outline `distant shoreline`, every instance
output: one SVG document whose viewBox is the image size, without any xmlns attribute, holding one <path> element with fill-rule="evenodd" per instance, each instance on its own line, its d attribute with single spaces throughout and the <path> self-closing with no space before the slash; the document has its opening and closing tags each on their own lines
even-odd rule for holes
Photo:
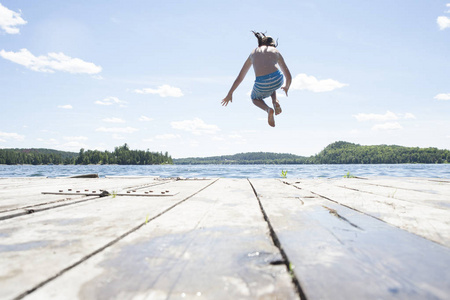
<svg viewBox="0 0 450 300">
<path fill-rule="evenodd" d="M 99 166 L 134 166 L 132 167 L 141 166 L 186 166 L 190 165 L 194 166 L 199 165 L 209 165 L 226 166 L 265 165 L 281 165 L 279 166 L 288 165 L 347 165 L 351 166 L 352 165 L 446 165 L 450 164 L 449 162 L 444 162 L 442 163 L 311 163 L 307 164 L 301 163 L 203 163 L 183 164 L 179 164 L 175 163 L 171 164 L 150 164 L 144 165 L 122 164 L 88 164 L 84 165 L 64 164 L 42 164 L 38 165 L 28 164 L 0 164 L 0 166 L 27 166 L 31 167 L 36 166 Z"/>
<path fill-rule="evenodd" d="M 287 153 L 255 152 L 240 153 L 231 155 L 204 157 L 193 157 L 174 159 L 167 153 L 136 150 L 130 150 L 127 144 L 115 148 L 114 152 L 81 149 L 79 153 L 59 151 L 50 149 L 0 149 L 0 165 L 7 165 L 139 165 L 158 165 L 165 164 L 188 165 L 252 165 L 259 164 L 272 165 L 305 164 L 317 165 L 322 164 L 405 164 L 450 164 L 450 150 L 445 150 L 434 148 L 407 147 L 394 145 L 363 146 L 349 142 L 339 141 L 329 145 L 316 155 L 307 157 Z"/>
</svg>

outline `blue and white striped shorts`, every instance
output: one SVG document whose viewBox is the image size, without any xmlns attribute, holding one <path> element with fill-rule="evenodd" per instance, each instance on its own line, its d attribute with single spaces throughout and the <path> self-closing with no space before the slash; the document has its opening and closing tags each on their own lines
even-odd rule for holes
<svg viewBox="0 0 450 300">
<path fill-rule="evenodd" d="M 274 72 L 263 76 L 257 76 L 255 81 L 251 95 L 251 99 L 259 99 L 261 100 L 270 96 L 271 94 L 282 86 L 284 82 L 284 77 L 280 70 Z"/>
</svg>

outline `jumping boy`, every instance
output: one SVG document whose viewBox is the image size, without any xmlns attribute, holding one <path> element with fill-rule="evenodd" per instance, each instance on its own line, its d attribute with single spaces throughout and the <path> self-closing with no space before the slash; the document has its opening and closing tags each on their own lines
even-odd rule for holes
<svg viewBox="0 0 450 300">
<path fill-rule="evenodd" d="M 253 64 L 256 78 L 251 95 L 251 98 L 254 104 L 268 113 L 268 122 L 270 126 L 275 127 L 274 113 L 278 116 L 282 111 L 276 95 L 276 90 L 280 88 L 285 91 L 287 97 L 292 78 L 289 70 L 280 52 L 276 49 L 277 45 L 273 38 L 262 33 L 252 31 L 258 40 L 258 47 L 252 51 L 245 63 L 227 95 L 221 102 L 223 106 L 227 106 L 229 102 L 232 102 L 232 94 L 244 79 L 248 71 Z M 271 96 L 274 109 L 268 106 L 263 99 Z M 287 79 L 283 87 L 284 75 Z M 282 72 L 277 68 L 277 63 Z"/>
</svg>

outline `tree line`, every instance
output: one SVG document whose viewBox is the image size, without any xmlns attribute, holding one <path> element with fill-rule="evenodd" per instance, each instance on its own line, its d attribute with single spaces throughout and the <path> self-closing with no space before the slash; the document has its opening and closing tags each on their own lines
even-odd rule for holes
<svg viewBox="0 0 450 300">
<path fill-rule="evenodd" d="M 390 145 L 363 146 L 356 144 L 340 141 L 329 145 L 319 153 L 309 157 L 299 156 L 291 154 L 285 154 L 261 152 L 242 153 L 233 155 L 196 158 L 173 159 L 175 164 L 392 164 L 415 163 L 450 163 L 450 151 L 431 148 L 406 147 Z"/>
<path fill-rule="evenodd" d="M 77 164 L 107 164 L 130 165 L 143 165 L 166 164 L 172 164 L 173 162 L 171 157 L 166 151 L 164 155 L 162 152 L 154 152 L 139 150 L 130 150 L 127 144 L 123 144 L 125 145 L 118 147 L 117 146 L 113 152 L 106 151 L 90 150 L 86 151 L 81 149 L 74 163 Z"/>
<path fill-rule="evenodd" d="M 248 164 L 246 165 L 255 164 L 303 164 L 308 162 L 308 158 L 291 154 L 282 153 L 260 152 L 250 152 L 246 153 L 240 153 L 232 155 L 215 156 L 211 157 L 195 158 L 188 158 L 174 159 L 174 163 L 182 165 L 189 164 Z"/>
<path fill-rule="evenodd" d="M 9 165 L 22 164 L 40 165 L 45 164 L 108 164 L 131 165 L 176 164 L 389 164 L 412 163 L 450 163 L 450 150 L 442 150 L 435 148 L 406 147 L 390 145 L 363 146 L 356 144 L 340 141 L 329 145 L 316 155 L 308 157 L 281 153 L 259 152 L 242 153 L 231 155 L 208 157 L 174 159 L 167 153 L 138 150 L 130 150 L 127 144 L 115 148 L 113 152 L 105 151 L 80 149 L 79 153 L 58 151 L 49 149 L 0 149 L 0 163 Z"/>
<path fill-rule="evenodd" d="M 173 163 L 171 156 L 167 153 L 138 150 L 130 150 L 128 145 L 124 144 L 123 146 L 115 147 L 114 151 L 105 151 L 80 149 L 79 153 L 71 152 L 66 152 L 48 149 L 0 149 L 0 164 L 14 165 L 19 164 L 41 165 L 46 164 L 64 164 L 68 165 L 72 164 L 77 165 L 100 164 L 138 165 L 171 164 Z"/>
<path fill-rule="evenodd" d="M 48 149 L 0 149 L 0 164 L 12 165 L 21 164 L 37 165 L 60 164 L 72 164 L 74 159 L 78 154 L 71 152 L 66 152 Z"/>
</svg>

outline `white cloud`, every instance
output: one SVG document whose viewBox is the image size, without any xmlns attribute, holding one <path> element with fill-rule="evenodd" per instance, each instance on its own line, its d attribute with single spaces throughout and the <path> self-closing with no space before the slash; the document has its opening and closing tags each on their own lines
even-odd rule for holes
<svg viewBox="0 0 450 300">
<path fill-rule="evenodd" d="M 0 138 L 2 138 L 4 140 L 13 139 L 19 141 L 20 141 L 24 140 L 25 136 L 17 134 L 18 133 L 13 133 L 1 132 L 0 130 Z"/>
<path fill-rule="evenodd" d="M 437 23 L 439 26 L 440 30 L 443 30 L 447 28 L 450 28 L 450 18 L 449 18 L 445 16 L 439 16 L 437 19 Z"/>
<path fill-rule="evenodd" d="M 114 23 L 119 24 L 122 22 L 120 21 L 118 21 L 120 20 L 114 17 L 110 17 L 110 21 Z"/>
<path fill-rule="evenodd" d="M 85 144 L 80 142 L 81 141 L 71 141 L 61 145 L 60 147 L 63 149 L 65 149 L 71 151 L 76 151 L 82 148 L 86 149 L 90 147 L 89 146 Z"/>
<path fill-rule="evenodd" d="M 40 142 L 44 143 L 48 145 L 58 145 L 59 143 L 56 139 L 52 138 L 47 140 L 40 138 L 35 139 Z"/>
<path fill-rule="evenodd" d="M 125 123 L 125 120 L 118 118 L 106 118 L 101 120 L 104 122 L 115 123 Z"/>
<path fill-rule="evenodd" d="M 162 97 L 180 97 L 184 96 L 184 95 L 181 90 L 181 89 L 166 84 L 161 86 L 160 86 L 156 89 L 149 88 L 139 89 L 134 90 L 135 93 L 144 94 L 157 94 Z"/>
<path fill-rule="evenodd" d="M 189 146 L 193 148 L 196 148 L 200 146 L 200 143 L 196 140 L 191 139 L 189 142 Z"/>
<path fill-rule="evenodd" d="M 146 122 L 151 121 L 154 119 L 145 116 L 141 116 L 138 120 L 142 122 Z"/>
<path fill-rule="evenodd" d="M 18 13 L 8 9 L 0 3 L 0 28 L 4 30 L 6 33 L 11 34 L 17 34 L 21 31 L 17 27 L 17 26 L 26 24 L 28 22 L 21 18 L 21 12 Z"/>
<path fill-rule="evenodd" d="M 155 139 L 166 140 L 171 139 L 175 139 L 180 138 L 180 135 L 170 134 L 162 134 L 164 135 L 159 135 L 155 136 Z"/>
<path fill-rule="evenodd" d="M 83 141 L 88 140 L 88 138 L 84 136 L 70 136 L 66 137 L 63 137 L 64 140 L 71 141 Z"/>
<path fill-rule="evenodd" d="M 95 104 L 109 106 L 109 105 L 118 104 L 122 107 L 124 107 L 127 102 L 121 100 L 116 97 L 107 97 L 109 98 L 104 98 L 106 99 L 96 101 Z"/>
<path fill-rule="evenodd" d="M 46 56 L 34 56 L 31 52 L 26 49 L 22 49 L 18 52 L 16 52 L 1 50 L 0 54 L 3 58 L 24 66 L 29 69 L 39 72 L 44 72 L 53 73 L 56 71 L 68 72 L 74 74 L 79 74 L 83 73 L 90 74 L 95 74 L 101 72 L 102 68 L 92 63 L 84 61 L 78 58 L 73 58 L 61 53 L 50 53 Z"/>
<path fill-rule="evenodd" d="M 112 137 L 113 139 L 118 140 L 123 140 L 126 138 L 118 134 L 113 134 Z"/>
<path fill-rule="evenodd" d="M 291 89 L 296 90 L 308 90 L 314 92 L 326 92 L 330 91 L 347 86 L 348 84 L 341 83 L 333 79 L 329 79 L 319 80 L 313 76 L 309 76 L 303 73 L 297 75 L 293 80 L 291 85 Z"/>
<path fill-rule="evenodd" d="M 95 130 L 99 132 L 117 133 L 133 133 L 137 131 L 138 131 L 138 129 L 131 127 L 114 127 L 112 128 L 100 127 Z"/>
<path fill-rule="evenodd" d="M 216 125 L 212 125 L 204 123 L 204 121 L 198 118 L 194 118 L 193 120 L 187 120 L 176 122 L 171 122 L 171 124 L 172 128 L 187 131 L 197 135 L 204 134 L 214 134 L 218 131 L 220 130 Z"/>
<path fill-rule="evenodd" d="M 352 116 L 354 117 L 359 121 L 372 121 L 383 122 L 391 120 L 406 119 L 413 119 L 417 118 L 411 113 L 397 114 L 390 111 L 388 111 L 384 114 L 380 114 L 368 113 L 370 114 L 360 113 Z"/>
<path fill-rule="evenodd" d="M 246 139 L 244 137 L 239 134 L 231 134 L 227 136 L 229 137 L 228 138 L 235 141 L 236 142 L 240 143 L 245 142 L 246 142 Z"/>
<path fill-rule="evenodd" d="M 237 134 L 232 134 L 227 136 L 230 138 L 233 139 L 242 139 L 243 137 L 241 135 Z"/>
<path fill-rule="evenodd" d="M 373 130 L 398 130 L 404 128 L 397 122 L 386 122 L 388 123 L 381 124 L 377 124 L 372 127 Z"/>
<path fill-rule="evenodd" d="M 407 113 L 403 114 L 400 114 L 403 119 L 416 119 L 415 115 L 411 113 Z"/>
<path fill-rule="evenodd" d="M 65 109 L 73 109 L 72 105 L 59 105 L 58 108 Z"/>
<path fill-rule="evenodd" d="M 398 117 L 395 113 L 388 111 L 383 115 L 381 114 L 377 114 L 369 113 L 371 114 L 360 113 L 356 115 L 352 115 L 359 121 L 379 121 L 396 120 L 399 118 Z"/>
<path fill-rule="evenodd" d="M 448 93 L 446 94 L 442 93 L 437 95 L 434 97 L 434 99 L 439 100 L 450 100 L 450 93 Z"/>
</svg>

